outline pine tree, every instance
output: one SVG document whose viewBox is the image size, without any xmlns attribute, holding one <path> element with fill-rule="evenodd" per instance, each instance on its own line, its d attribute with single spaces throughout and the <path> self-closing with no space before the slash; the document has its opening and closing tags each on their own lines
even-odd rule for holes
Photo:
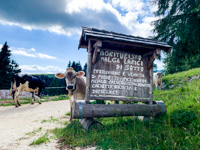
<svg viewBox="0 0 200 150">
<path fill-rule="evenodd" d="M 68 68 L 71 67 L 71 61 L 69 61 L 67 68 L 68 66 Z"/>
<path fill-rule="evenodd" d="M 75 61 L 73 61 L 71 66 L 76 72 L 76 65 Z"/>
<path fill-rule="evenodd" d="M 76 72 L 81 71 L 82 71 L 82 67 L 80 63 L 80 60 L 77 64 L 76 62 L 76 70 L 74 71 L 78 71 Z"/>
<path fill-rule="evenodd" d="M 73 61 L 72 64 L 70 60 L 67 66 L 68 67 L 72 67 L 76 72 L 80 71 L 84 70 L 83 71 L 87 70 L 87 65 L 86 63 L 86 66 L 83 67 L 86 67 L 86 68 L 83 69 L 80 62 L 81 61 L 77 62 Z M 85 73 L 86 73 L 86 72 L 85 71 Z"/>
<path fill-rule="evenodd" d="M 10 59 L 11 53 L 11 51 L 7 48 L 9 48 L 7 44 L 7 43 L 6 41 L 2 48 L 0 52 L 0 89 L 9 89 L 10 87 L 12 76 L 17 73 L 19 73 L 22 71 L 17 67 L 19 67 L 17 63 L 13 60 Z"/>
<path fill-rule="evenodd" d="M 158 5 L 158 9 L 155 13 L 155 15 L 162 18 L 158 20 L 153 23 L 155 25 L 154 32 L 157 33 L 156 39 L 164 41 L 173 46 L 172 54 L 169 54 L 165 60 L 166 68 L 167 73 L 172 73 L 182 71 L 196 67 L 200 67 L 200 30 L 200 0 L 154 0 L 154 4 Z"/>
</svg>

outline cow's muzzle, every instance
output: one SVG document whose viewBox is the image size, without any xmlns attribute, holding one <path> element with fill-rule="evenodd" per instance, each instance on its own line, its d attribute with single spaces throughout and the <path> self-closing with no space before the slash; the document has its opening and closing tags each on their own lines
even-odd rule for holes
<svg viewBox="0 0 200 150">
<path fill-rule="evenodd" d="M 68 90 L 72 90 L 73 89 L 73 85 L 69 85 L 67 86 Z"/>
</svg>

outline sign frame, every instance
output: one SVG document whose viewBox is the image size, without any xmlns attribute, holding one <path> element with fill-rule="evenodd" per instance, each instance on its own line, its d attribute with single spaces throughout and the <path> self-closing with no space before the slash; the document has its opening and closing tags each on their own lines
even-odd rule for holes
<svg viewBox="0 0 200 150">
<path fill-rule="evenodd" d="M 108 48 L 108 49 L 104 46 L 102 49 L 102 40 L 100 40 L 88 39 L 88 64 L 87 73 L 86 94 L 86 103 L 89 103 L 90 100 L 103 100 L 120 101 L 141 102 L 148 103 L 152 103 L 153 99 L 152 92 L 153 94 L 153 65 L 152 65 L 155 58 L 157 58 L 157 55 L 161 53 L 159 49 L 152 51 L 148 55 L 147 53 L 139 54 L 138 54 L 137 50 L 133 51 L 127 51 L 126 49 L 120 50 L 116 50 L 113 48 Z M 138 89 L 141 94 L 137 94 L 137 96 L 132 95 L 128 94 L 129 95 L 124 94 L 115 96 L 107 94 L 94 94 L 93 92 L 95 88 L 92 86 L 96 83 L 91 83 L 94 82 L 94 69 L 96 69 L 99 67 L 95 67 L 103 60 L 100 60 L 101 55 L 100 54 L 102 51 L 117 52 L 121 54 L 130 54 L 129 57 L 132 54 L 136 56 L 141 56 L 142 59 L 141 59 L 144 63 L 142 67 L 143 67 L 143 71 L 145 72 L 145 77 L 147 81 L 146 81 L 148 85 L 148 89 L 144 92 L 143 92 L 142 88 Z M 122 69 L 124 64 L 118 63 Z M 108 65 L 111 65 L 112 61 L 108 63 L 110 64 Z M 122 60 L 120 59 L 120 61 L 124 61 Z M 142 94 L 142 92 L 144 93 L 146 94 Z M 112 69 L 116 69 L 116 67 L 115 68 Z M 108 58 L 107 61 L 108 62 Z"/>
</svg>

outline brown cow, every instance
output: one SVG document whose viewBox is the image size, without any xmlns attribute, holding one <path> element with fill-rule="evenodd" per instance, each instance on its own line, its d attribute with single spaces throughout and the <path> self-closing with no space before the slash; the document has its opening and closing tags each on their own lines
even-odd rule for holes
<svg viewBox="0 0 200 150">
<path fill-rule="evenodd" d="M 86 82 L 86 77 L 82 77 L 86 74 L 82 71 L 77 72 L 72 68 L 70 67 L 69 69 L 68 67 L 65 73 L 59 73 L 55 74 L 55 77 L 59 78 L 57 79 L 61 79 L 65 78 L 66 82 L 66 90 L 68 90 L 69 96 L 71 114 L 70 119 L 70 124 L 72 121 L 72 109 L 73 101 L 76 100 L 84 100 L 85 98 Z"/>
<path fill-rule="evenodd" d="M 159 85 L 160 87 L 160 91 L 162 88 L 162 76 L 163 76 L 161 72 L 156 72 L 158 73 L 154 73 L 153 76 L 153 85 L 157 86 L 156 87 L 156 90 Z"/>
</svg>

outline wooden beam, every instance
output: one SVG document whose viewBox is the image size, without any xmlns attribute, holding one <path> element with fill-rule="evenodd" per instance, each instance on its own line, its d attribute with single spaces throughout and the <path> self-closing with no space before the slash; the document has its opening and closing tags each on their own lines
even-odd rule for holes
<svg viewBox="0 0 200 150">
<path fill-rule="evenodd" d="M 153 51 L 151 51 L 144 54 L 143 56 L 148 56 L 153 54 L 154 52 L 155 54 L 155 50 Z"/>
<path fill-rule="evenodd" d="M 103 40 L 104 42 L 117 44 L 122 45 L 126 45 L 134 47 L 138 47 L 142 48 L 151 49 L 153 50 L 157 47 L 153 46 L 150 46 L 139 44 L 127 42 L 113 41 L 107 40 Z"/>
<path fill-rule="evenodd" d="M 99 52 L 100 52 L 102 46 L 102 42 L 103 41 L 99 40 L 93 45 L 94 51 L 92 61 L 93 66 L 95 64 L 98 53 Z"/>
<path fill-rule="evenodd" d="M 98 53 L 99 51 L 100 53 L 100 48 L 98 47 L 96 47 L 93 54 L 92 61 L 93 66 L 96 62 L 97 57 Z"/>
<path fill-rule="evenodd" d="M 102 47 L 102 41 L 101 40 L 97 40 L 97 41 L 93 46 L 93 48 L 100 47 Z"/>
<path fill-rule="evenodd" d="M 150 102 L 149 104 L 152 104 L 153 102 L 153 67 L 151 66 L 149 71 L 150 75 L 150 84 L 149 95 L 151 96 L 149 96 L 151 101 Z M 153 66 L 153 63 L 152 64 Z"/>
<path fill-rule="evenodd" d="M 119 97 L 115 96 L 116 97 L 108 96 L 94 96 L 92 94 L 90 98 L 93 100 L 105 100 L 116 101 L 120 101 L 135 102 L 144 102 L 145 103 L 150 102 L 150 99 L 148 98 L 142 98 L 138 97 L 134 98 L 122 96 L 117 96 Z"/>
<path fill-rule="evenodd" d="M 153 54 L 150 58 L 150 60 L 149 60 L 147 69 L 150 70 L 153 64 L 153 61 L 158 58 L 156 54 L 157 53 L 153 53 Z"/>
<path fill-rule="evenodd" d="M 89 103 L 90 97 L 90 88 L 91 76 L 92 64 L 91 66 L 92 62 L 92 55 L 91 57 L 92 53 L 91 55 L 92 51 L 92 44 L 90 39 L 88 42 L 88 59 L 87 74 L 86 91 L 85 99 L 86 103 Z"/>
<path fill-rule="evenodd" d="M 107 105 L 103 104 L 88 104 L 77 101 L 74 101 L 73 105 L 73 109 L 72 115 L 73 119 L 91 118 L 98 117 L 107 117 L 126 116 L 147 116 L 145 117 L 154 116 L 152 117 L 167 113 L 166 112 L 166 107 L 164 103 L 160 104 L 150 104 L 152 105 L 146 104 L 111 104 Z"/>
<path fill-rule="evenodd" d="M 88 46 L 89 45 L 83 45 L 78 49 L 82 48 L 86 48 L 87 50 Z"/>
</svg>

